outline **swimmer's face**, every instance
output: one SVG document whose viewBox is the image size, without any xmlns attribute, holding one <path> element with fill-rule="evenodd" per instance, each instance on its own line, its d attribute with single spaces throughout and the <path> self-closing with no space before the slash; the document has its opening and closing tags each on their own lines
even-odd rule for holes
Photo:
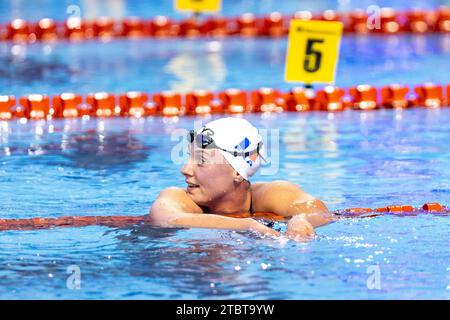
<svg viewBox="0 0 450 320">
<path fill-rule="evenodd" d="M 223 156 L 219 150 L 215 149 L 204 149 L 198 148 L 191 144 L 189 154 L 189 158 L 186 164 L 182 167 L 181 172 L 184 176 L 188 185 L 186 189 L 187 193 L 196 204 L 207 207 L 208 205 L 218 200 L 229 192 L 235 188 L 235 180 L 236 172 Z"/>
</svg>

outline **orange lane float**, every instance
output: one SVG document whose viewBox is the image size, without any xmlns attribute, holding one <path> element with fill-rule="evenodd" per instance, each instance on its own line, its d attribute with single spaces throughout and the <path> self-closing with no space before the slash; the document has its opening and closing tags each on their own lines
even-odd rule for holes
<svg viewBox="0 0 450 320">
<path fill-rule="evenodd" d="M 92 22 L 90 23 L 92 30 L 92 35 L 97 38 L 105 39 L 109 39 L 115 37 L 117 33 L 116 30 L 116 25 L 115 21 L 111 18 L 107 17 L 99 17 Z"/>
<path fill-rule="evenodd" d="M 123 227 L 141 224 L 145 224 L 149 218 L 148 214 L 139 216 L 70 216 L 54 218 L 46 218 L 10 219 L 0 219 L 0 231 L 13 230 L 26 230 L 49 229 L 60 227 L 79 227 L 92 226 Z M 350 218 L 361 217 L 365 218 L 377 216 L 381 214 L 387 214 L 404 216 L 430 213 L 437 214 L 450 215 L 450 208 L 437 203 L 426 203 L 420 208 L 415 208 L 409 205 L 392 205 L 381 208 L 374 209 L 366 208 L 350 208 L 334 212 L 335 215 L 345 218 Z M 268 212 L 257 212 L 253 214 L 245 213 L 227 214 L 228 217 L 241 218 L 252 218 L 273 221 L 285 221 L 289 218 Z"/>
<path fill-rule="evenodd" d="M 34 27 L 34 32 L 37 40 L 45 42 L 56 41 L 58 38 L 57 30 L 57 26 L 56 22 L 52 19 L 45 18 L 38 21 Z"/>
<path fill-rule="evenodd" d="M 210 37 L 216 37 L 221 38 L 227 36 L 229 36 L 231 32 L 230 25 L 231 24 L 229 20 L 223 17 L 213 17 L 206 19 L 204 23 L 201 25 L 200 30 L 201 34 Z"/>
<path fill-rule="evenodd" d="M 382 8 L 379 13 L 380 17 L 379 26 L 375 24 L 373 30 L 375 33 L 394 34 L 405 31 L 399 20 L 399 16 L 395 10 L 391 8 Z"/>
<path fill-rule="evenodd" d="M 388 86 L 383 87 L 381 90 L 382 107 L 389 108 L 396 108 L 400 109 L 407 108 L 410 103 L 407 96 L 409 89 L 408 87 L 397 84 L 393 84 Z"/>
<path fill-rule="evenodd" d="M 124 37 L 133 38 L 141 38 L 145 36 L 146 36 L 145 27 L 144 28 L 144 23 L 141 18 L 137 17 L 128 17 L 121 22 L 120 36 Z"/>
<path fill-rule="evenodd" d="M 63 93 L 53 97 L 52 115 L 57 118 L 70 118 L 81 117 L 85 115 L 89 115 L 90 110 L 82 105 L 82 96 L 74 93 Z"/>
<path fill-rule="evenodd" d="M 111 94 L 104 92 L 96 92 L 98 93 L 88 94 L 86 98 L 86 102 L 91 106 L 91 114 L 98 117 L 110 117 L 114 115 L 120 115 L 120 109 L 116 107 L 115 96 Z"/>
<path fill-rule="evenodd" d="M 352 33 L 365 34 L 369 33 L 370 31 L 368 28 L 367 24 L 368 20 L 368 15 L 365 10 L 359 9 L 357 9 L 351 12 L 350 12 L 347 18 L 347 23 L 344 24 L 344 32 Z"/>
<path fill-rule="evenodd" d="M 448 106 L 450 105 L 450 85 L 449 83 L 446 87 L 446 98 L 444 104 Z"/>
<path fill-rule="evenodd" d="M 14 96 L 2 95 L 0 97 L 0 120 L 9 120 L 13 118 L 13 109 L 16 105 L 16 100 Z"/>
<path fill-rule="evenodd" d="M 243 113 L 248 111 L 248 102 L 247 93 L 243 90 L 231 88 L 219 93 L 218 95 L 221 102 L 222 109 L 224 113 L 235 114 Z"/>
<path fill-rule="evenodd" d="M 310 111 L 312 107 L 314 98 L 315 98 L 315 93 L 312 89 L 308 89 L 300 87 L 294 87 L 288 92 L 283 95 L 283 99 L 285 100 L 286 106 L 288 111 L 299 112 L 306 111 Z"/>
<path fill-rule="evenodd" d="M 178 116 L 183 114 L 184 110 L 181 99 L 182 98 L 181 94 L 171 91 L 164 91 L 153 95 L 153 100 L 156 106 L 157 113 L 163 116 Z"/>
<path fill-rule="evenodd" d="M 149 22 L 148 36 L 149 35 L 156 38 L 165 38 L 170 37 L 176 35 L 179 28 L 179 26 L 174 24 L 173 23 L 169 18 L 162 16 L 158 16 L 154 18 Z"/>
<path fill-rule="evenodd" d="M 237 29 L 236 31 L 232 31 L 231 33 L 240 35 L 242 37 L 250 38 L 255 37 L 259 35 L 259 32 L 257 24 L 257 19 L 255 15 L 251 13 L 245 13 L 238 17 L 235 22 Z"/>
<path fill-rule="evenodd" d="M 319 111 L 330 112 L 339 112 L 349 109 L 367 111 L 383 108 L 392 108 L 401 109 L 414 107 L 427 108 L 439 108 L 448 107 L 450 103 L 450 84 L 445 86 L 431 83 L 416 86 L 413 90 L 406 86 L 395 84 L 389 85 L 379 88 L 369 85 L 358 85 L 345 89 L 333 86 L 328 86 L 316 91 L 310 88 L 295 87 L 286 92 L 271 88 L 261 88 L 249 91 L 234 88 L 215 93 L 205 90 L 196 90 L 183 94 L 172 91 L 165 91 L 153 94 L 132 91 L 116 95 L 104 92 L 91 93 L 84 97 L 75 93 L 65 93 L 55 96 L 51 99 L 45 95 L 39 94 L 33 94 L 17 98 L 11 95 L 0 95 L 0 120 L 10 120 L 19 118 L 40 119 L 79 117 L 87 116 L 96 117 L 114 117 L 118 116 L 129 117 L 164 116 L 166 117 L 190 115 L 258 113 Z M 19 100 L 20 106 L 16 105 Z"/>
<path fill-rule="evenodd" d="M 281 112 L 286 109 L 285 104 L 285 100 L 281 98 L 281 93 L 277 90 L 270 88 L 261 88 L 256 90 L 251 93 L 251 110 L 254 112 Z"/>
<path fill-rule="evenodd" d="M 148 102 L 149 98 L 148 94 L 143 92 L 136 92 L 128 92 L 119 96 L 119 100 L 120 114 L 122 116 L 129 116 L 138 118 L 146 116 L 155 115 L 156 113 L 156 107 Z"/>
<path fill-rule="evenodd" d="M 45 119 L 49 115 L 50 107 L 50 101 L 48 96 L 39 94 L 31 94 L 20 98 L 20 105 L 22 106 L 21 111 L 24 117 L 31 119 Z"/>
<path fill-rule="evenodd" d="M 86 37 L 86 23 L 80 18 L 74 17 L 72 17 L 68 19 L 63 23 L 64 26 L 63 37 L 72 41 L 81 41 L 85 39 Z"/>
<path fill-rule="evenodd" d="M 437 16 L 436 20 L 435 18 L 433 29 L 436 31 L 441 32 L 450 32 L 450 7 L 442 7 L 435 13 Z"/>
<path fill-rule="evenodd" d="M 326 86 L 323 90 L 319 90 L 316 97 L 315 102 L 315 109 L 322 111 L 340 111 L 344 110 L 344 103 L 343 99 L 344 95 L 344 90 L 340 88 L 332 86 Z"/>
<path fill-rule="evenodd" d="M 342 210 L 336 211 L 335 214 L 345 217 L 349 217 L 362 216 L 366 217 L 379 215 L 384 214 L 400 215 L 401 216 L 415 215 L 425 213 L 432 213 L 432 212 L 445 214 L 446 215 L 450 215 L 450 208 L 435 202 L 432 202 L 423 204 L 421 208 L 415 208 L 410 205 L 391 205 L 384 207 L 374 208 L 376 209 L 368 208 L 350 208 Z"/>
<path fill-rule="evenodd" d="M 202 35 L 201 31 L 202 31 L 201 25 L 200 21 L 196 18 L 192 17 L 187 19 L 180 22 L 179 27 L 179 35 L 183 37 L 192 38 L 196 38 Z"/>
<path fill-rule="evenodd" d="M 139 37 L 154 37 L 158 38 L 177 37 L 197 37 L 201 36 L 214 37 L 219 37 L 235 35 L 247 38 L 258 37 L 276 37 L 285 36 L 288 32 L 289 21 L 293 18 L 307 20 L 341 21 L 344 25 L 344 31 L 349 33 L 366 34 L 374 33 L 379 34 L 418 33 L 450 33 L 450 7 L 442 7 L 435 10 L 421 10 L 397 11 L 391 8 L 381 8 L 378 14 L 380 19 L 372 21 L 370 16 L 364 11 L 360 9 L 347 12 L 338 12 L 330 10 L 315 13 L 308 11 L 298 11 L 291 15 L 283 15 L 278 12 L 273 12 L 263 16 L 257 16 L 252 13 L 245 13 L 235 17 L 211 17 L 203 19 L 191 17 L 179 21 L 175 21 L 164 16 L 158 16 L 150 19 L 135 17 L 127 17 L 120 21 L 109 17 L 99 17 L 93 20 L 86 20 L 76 17 L 72 17 L 62 22 L 57 22 L 47 18 L 42 19 L 36 22 L 30 22 L 23 19 L 16 19 L 0 27 L 0 39 L 8 41 L 25 42 L 45 41 L 59 39 L 80 40 L 98 38 L 103 40 L 118 37 L 134 38 Z"/>
<path fill-rule="evenodd" d="M 286 35 L 288 32 L 288 25 L 280 12 L 273 12 L 268 15 L 262 18 L 262 22 L 263 21 L 260 33 L 264 36 L 275 37 L 280 37 Z"/>
<path fill-rule="evenodd" d="M 414 92 L 416 93 L 416 97 L 413 101 L 415 106 L 422 106 L 430 108 L 436 108 L 441 107 L 444 102 L 443 95 L 443 91 L 441 86 L 429 83 L 423 85 L 415 87 Z"/>
<path fill-rule="evenodd" d="M 202 115 L 207 114 L 216 113 L 220 112 L 220 105 L 216 102 L 213 101 L 214 97 L 213 93 L 209 91 L 203 90 L 197 90 L 192 92 L 191 92 L 186 95 L 186 110 L 187 114 L 192 115 Z"/>
<path fill-rule="evenodd" d="M 351 99 L 351 105 L 354 109 L 365 110 L 372 110 L 377 108 L 377 91 L 375 87 L 368 85 L 357 85 L 359 86 L 350 87 L 349 92 Z"/>
<path fill-rule="evenodd" d="M 30 37 L 31 31 L 30 24 L 26 21 L 23 19 L 15 19 L 5 26 L 5 30 L 2 32 L 3 36 L 3 39 L 15 42 L 27 42 L 31 40 Z"/>
</svg>

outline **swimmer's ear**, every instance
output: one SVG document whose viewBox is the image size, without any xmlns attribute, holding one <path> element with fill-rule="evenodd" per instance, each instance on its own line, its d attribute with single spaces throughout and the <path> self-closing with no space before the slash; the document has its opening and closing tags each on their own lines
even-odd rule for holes
<svg viewBox="0 0 450 320">
<path fill-rule="evenodd" d="M 242 183 L 245 179 L 236 171 L 234 171 L 234 181 L 237 183 Z"/>
</svg>

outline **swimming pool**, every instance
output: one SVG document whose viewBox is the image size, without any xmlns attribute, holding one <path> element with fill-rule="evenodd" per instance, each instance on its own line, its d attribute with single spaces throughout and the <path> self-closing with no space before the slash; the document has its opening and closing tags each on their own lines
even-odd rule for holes
<svg viewBox="0 0 450 320">
<path fill-rule="evenodd" d="M 449 216 L 431 215 L 407 217 L 385 215 L 370 219 L 345 219 L 318 229 L 318 240 L 303 244 L 278 242 L 242 232 L 207 230 L 167 230 L 141 226 L 118 229 L 102 227 L 69 228 L 49 230 L 0 232 L 0 299 L 40 298 L 135 299 L 362 299 L 449 299 L 450 293 Z M 169 158 L 175 142 L 170 135 L 179 128 L 190 129 L 197 118 L 183 117 L 175 121 L 155 117 L 142 119 L 81 119 L 0 123 L 0 206 L 2 218 L 56 217 L 66 215 L 137 215 L 146 213 L 160 190 L 169 186 L 183 186 L 184 179 Z M 245 117 L 259 128 L 280 130 L 280 152 L 279 169 L 274 175 L 257 175 L 253 181 L 289 180 L 321 199 L 332 209 L 351 207 L 374 207 L 397 203 L 419 205 L 430 200 L 449 205 L 450 135 L 450 108 L 437 109 L 385 110 L 366 112 L 275 114 L 268 117 L 253 114 Z M 107 43 L 88 42 L 80 44 L 56 43 L 52 45 L 35 44 L 24 47 L 0 42 L 0 94 L 59 93 L 66 91 L 85 93 L 96 91 L 123 92 L 129 90 L 157 91 L 168 89 L 183 91 L 199 88 L 217 90 L 233 87 L 252 89 L 264 86 L 286 89 L 290 86 L 282 82 L 286 40 L 255 39 L 242 42 L 232 38 L 220 41 L 194 40 L 157 41 L 149 39 L 134 41 L 117 40 Z M 449 83 L 449 75 L 438 70 L 450 70 L 450 43 L 448 35 L 419 36 L 404 35 L 384 38 L 344 36 L 336 85 L 347 86 L 362 83 L 381 85 L 398 82 L 410 85 L 426 82 Z M 75 289 L 67 283 L 74 265 L 81 271 L 81 289 Z M 380 274 L 380 289 L 367 286 L 374 267 Z"/>
</svg>

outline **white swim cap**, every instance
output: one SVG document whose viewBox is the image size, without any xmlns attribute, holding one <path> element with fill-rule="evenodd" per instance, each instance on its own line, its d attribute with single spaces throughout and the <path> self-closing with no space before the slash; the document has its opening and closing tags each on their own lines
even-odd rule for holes
<svg viewBox="0 0 450 320">
<path fill-rule="evenodd" d="M 197 131 L 198 134 L 204 132 L 212 139 L 224 157 L 229 163 L 241 176 L 247 180 L 256 173 L 261 165 L 261 161 L 266 161 L 266 151 L 261 137 L 258 132 L 258 129 L 252 125 L 249 121 L 241 118 L 227 117 L 212 121 L 207 124 L 201 129 Z"/>
</svg>

